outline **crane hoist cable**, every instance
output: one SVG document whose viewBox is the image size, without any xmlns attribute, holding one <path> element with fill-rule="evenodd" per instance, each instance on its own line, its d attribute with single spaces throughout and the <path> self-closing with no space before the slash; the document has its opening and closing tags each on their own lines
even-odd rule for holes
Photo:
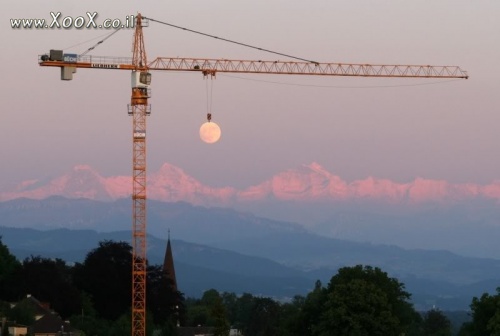
<svg viewBox="0 0 500 336">
<path fill-rule="evenodd" d="M 213 84 L 214 76 L 210 76 L 210 78 L 207 77 L 209 76 L 205 76 L 206 78 L 206 99 L 207 117 L 207 121 L 210 122 L 212 117 L 213 93 Z"/>
</svg>

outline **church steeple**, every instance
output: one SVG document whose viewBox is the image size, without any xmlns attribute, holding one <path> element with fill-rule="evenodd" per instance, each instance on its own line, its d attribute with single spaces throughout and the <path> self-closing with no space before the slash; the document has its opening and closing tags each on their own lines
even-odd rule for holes
<svg viewBox="0 0 500 336">
<path fill-rule="evenodd" d="M 163 269 L 167 277 L 167 278 L 171 280 L 172 287 L 176 292 L 177 290 L 177 285 L 175 271 L 173 259 L 172 250 L 170 240 L 170 228 L 168 231 L 168 238 L 166 251 L 164 260 Z"/>
</svg>

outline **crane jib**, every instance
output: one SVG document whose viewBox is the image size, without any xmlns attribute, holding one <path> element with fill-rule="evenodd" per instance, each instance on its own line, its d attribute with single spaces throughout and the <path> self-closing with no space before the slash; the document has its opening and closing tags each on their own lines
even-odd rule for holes
<svg viewBox="0 0 500 336">
<path fill-rule="evenodd" d="M 465 79 L 469 77 L 466 71 L 457 66 L 400 65 L 381 65 L 359 64 L 329 63 L 319 63 L 315 64 L 304 62 L 262 61 L 215 59 L 162 58 L 157 59 L 145 66 L 143 70 L 190 71 L 198 71 L 204 73 L 208 71 L 215 73 L 283 74 L 296 75 L 329 76 L 380 77 L 432 78 L 460 78 Z M 39 66 L 105 69 L 128 70 L 134 70 L 138 69 L 126 58 L 84 56 L 74 63 L 74 57 L 58 60 L 48 59 L 43 55 L 39 57 Z"/>
<path fill-rule="evenodd" d="M 80 55 L 72 53 L 66 53 L 62 50 L 51 49 L 49 53 L 39 56 L 39 65 L 44 66 L 55 66 L 60 67 L 135 70 L 199 71 L 203 73 L 241 73 L 264 74 L 277 74 L 323 76 L 385 77 L 428 78 L 468 78 L 468 73 L 457 66 L 408 65 L 386 64 L 366 64 L 332 63 L 289 61 L 241 60 L 199 58 L 158 57 L 149 63 L 145 61 L 139 68 L 130 57 L 119 57 L 84 55 Z"/>
</svg>

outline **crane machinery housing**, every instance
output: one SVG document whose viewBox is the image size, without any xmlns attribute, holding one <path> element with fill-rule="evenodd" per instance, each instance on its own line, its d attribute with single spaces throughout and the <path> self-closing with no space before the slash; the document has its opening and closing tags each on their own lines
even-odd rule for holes
<svg viewBox="0 0 500 336">
<path fill-rule="evenodd" d="M 86 68 L 102 70 L 131 70 L 131 99 L 128 105 L 128 113 L 132 118 L 132 264 L 132 319 L 131 336 L 146 336 L 146 331 L 146 186 L 146 117 L 150 115 L 151 109 L 149 104 L 151 79 L 151 71 L 155 70 L 201 72 L 204 76 L 222 73 L 276 74 L 319 76 L 426 78 L 468 78 L 467 72 L 456 66 L 404 65 L 387 65 L 332 63 L 324 63 L 309 61 L 280 61 L 242 60 L 158 57 L 151 62 L 147 61 L 142 27 L 146 26 L 147 19 L 139 13 L 136 17 L 132 57 L 102 57 L 83 54 L 66 53 L 62 50 L 52 50 L 47 54 L 40 55 L 38 61 L 40 66 L 49 67 L 59 67 L 61 71 L 61 80 L 72 80 L 77 68 Z"/>
</svg>

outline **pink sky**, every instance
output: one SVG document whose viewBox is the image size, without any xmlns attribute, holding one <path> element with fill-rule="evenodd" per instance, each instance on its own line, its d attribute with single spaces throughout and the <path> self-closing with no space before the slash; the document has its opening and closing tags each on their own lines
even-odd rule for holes
<svg viewBox="0 0 500 336">
<path fill-rule="evenodd" d="M 87 11 L 97 11 L 100 18 L 121 18 L 137 12 L 163 21 L 288 54 L 323 62 L 458 65 L 469 72 L 470 79 L 451 82 L 421 79 L 361 79 L 255 75 L 221 75 L 213 82 L 212 119 L 222 127 L 221 142 L 209 146 L 199 139 L 198 131 L 206 116 L 206 83 L 199 74 L 153 72 L 151 104 L 153 108 L 148 127 L 148 160 L 150 171 L 157 171 L 165 161 L 175 164 L 206 185 L 246 187 L 264 180 L 278 172 L 315 161 L 348 182 L 371 176 L 405 182 L 421 177 L 460 183 L 489 183 L 500 178 L 500 143 L 498 139 L 500 120 L 500 2 L 452 0 L 434 2 L 424 1 L 241 1 L 227 0 L 167 2 L 161 1 L 7 1 L 0 15 L 0 40 L 3 46 L 0 56 L 3 76 L 0 86 L 2 97 L 0 184 L 60 174 L 76 164 L 89 164 L 105 176 L 131 174 L 131 120 L 126 109 L 130 94 L 130 75 L 127 71 L 79 70 L 72 82 L 60 82 L 58 69 L 38 67 L 37 55 L 58 48 L 81 54 L 96 41 L 68 49 L 64 49 L 104 34 L 103 30 L 14 30 L 10 28 L 10 18 L 50 18 L 50 11 L 61 11 L 64 16 L 81 16 Z M 144 32 L 149 59 L 159 56 L 285 60 L 280 57 L 202 37 L 151 22 Z M 94 51 L 93 55 L 130 56 L 132 30 L 119 32 Z"/>
</svg>

